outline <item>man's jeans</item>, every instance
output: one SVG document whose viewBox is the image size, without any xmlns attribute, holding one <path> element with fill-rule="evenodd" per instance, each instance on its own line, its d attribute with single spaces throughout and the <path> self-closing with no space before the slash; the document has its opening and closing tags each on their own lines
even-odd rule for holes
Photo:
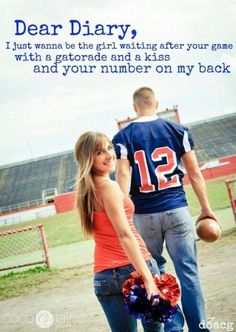
<svg viewBox="0 0 236 332">
<path fill-rule="evenodd" d="M 105 270 L 101 272 L 95 274 L 94 279 L 94 287 L 95 293 L 105 313 L 105 314 L 110 326 L 112 332 L 137 332 L 137 321 L 135 317 L 127 313 L 125 309 L 124 299 L 122 293 L 121 293 L 124 282 L 130 277 L 130 273 L 134 271 L 133 265 L 127 265 L 115 269 Z M 145 332 L 163 332 L 163 324 L 158 322 L 150 324 L 146 324 L 142 321 L 143 327 Z M 159 270 L 155 261 L 152 259 L 146 262 L 150 270 L 154 274 L 159 274 Z"/>
<path fill-rule="evenodd" d="M 202 320 L 206 321 L 203 297 L 198 272 L 194 231 L 192 221 L 187 207 L 180 208 L 158 213 L 148 214 L 134 214 L 134 223 L 144 240 L 148 249 L 158 264 L 161 272 L 164 272 L 164 263 L 165 261 L 162 256 L 163 247 L 163 243 L 165 239 L 167 250 L 174 264 L 175 270 L 180 282 L 182 295 L 181 298 L 182 306 L 186 321 L 190 332 L 195 332 L 210 331 L 207 329 L 202 329 L 198 326 Z M 165 331 L 170 331 L 168 327 L 165 324 Z"/>
</svg>

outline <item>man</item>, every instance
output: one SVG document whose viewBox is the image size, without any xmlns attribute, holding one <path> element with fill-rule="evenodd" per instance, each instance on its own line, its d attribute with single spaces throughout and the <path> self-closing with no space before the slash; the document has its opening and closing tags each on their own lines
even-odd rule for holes
<svg viewBox="0 0 236 332">
<path fill-rule="evenodd" d="M 184 174 L 180 164 L 182 160 L 201 207 L 201 213 L 198 220 L 208 217 L 217 219 L 210 206 L 207 195 L 206 186 L 198 165 L 194 150 L 194 144 L 190 133 L 187 128 L 169 121 L 157 118 L 156 111 L 158 104 L 153 90 L 147 87 L 143 87 L 135 91 L 133 98 L 133 105 L 138 118 L 116 134 L 113 140 L 118 160 L 117 165 L 117 180 L 125 194 L 130 194 L 135 206 L 134 222 L 145 241 L 149 250 L 158 263 L 160 270 L 164 272 L 165 259 L 162 257 L 163 243 L 165 239 L 167 250 L 172 260 L 181 285 L 182 295 L 182 306 L 186 321 L 190 332 L 209 331 L 198 327 L 202 320 L 206 321 L 203 297 L 198 272 L 193 224 L 192 224 L 182 183 Z M 165 331 L 183 331 L 177 318 L 173 320 L 172 326 L 169 322 L 165 326 Z"/>
</svg>

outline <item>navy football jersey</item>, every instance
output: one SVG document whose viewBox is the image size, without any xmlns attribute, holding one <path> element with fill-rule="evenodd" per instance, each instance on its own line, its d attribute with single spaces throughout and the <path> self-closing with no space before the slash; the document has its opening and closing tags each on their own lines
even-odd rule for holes
<svg viewBox="0 0 236 332">
<path fill-rule="evenodd" d="M 183 188 L 182 181 L 184 174 L 180 164 L 182 155 L 187 152 L 192 150 L 194 146 L 191 134 L 187 128 L 173 122 L 155 117 L 145 116 L 137 119 L 129 124 L 114 136 L 113 142 L 116 153 L 118 159 L 128 159 L 132 168 L 131 183 L 130 193 L 135 206 L 135 213 L 153 213 L 165 211 L 180 207 L 186 206 L 187 202 Z"/>
</svg>

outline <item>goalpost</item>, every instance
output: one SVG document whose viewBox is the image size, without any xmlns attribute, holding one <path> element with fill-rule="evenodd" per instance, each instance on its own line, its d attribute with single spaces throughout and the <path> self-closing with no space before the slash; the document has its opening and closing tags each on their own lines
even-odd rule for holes
<svg viewBox="0 0 236 332">
<path fill-rule="evenodd" d="M 50 266 L 47 242 L 45 233 L 42 223 L 37 225 L 33 225 L 31 226 L 18 228 L 3 232 L 0 233 L 0 271 L 2 271 L 28 266 L 45 263 L 49 268 Z"/>
<path fill-rule="evenodd" d="M 235 221 L 236 223 L 236 178 L 226 179 L 225 182 L 227 187 L 228 193 L 230 200 L 231 205 L 233 212 Z"/>
</svg>

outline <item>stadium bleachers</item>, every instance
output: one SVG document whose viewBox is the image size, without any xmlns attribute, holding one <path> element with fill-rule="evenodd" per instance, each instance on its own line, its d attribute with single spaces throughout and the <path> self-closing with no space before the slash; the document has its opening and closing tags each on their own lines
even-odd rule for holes
<svg viewBox="0 0 236 332">
<path fill-rule="evenodd" d="M 0 211 L 4 212 L 6 207 L 15 205 L 26 202 L 32 202 L 31 206 L 37 205 L 42 203 L 42 191 L 46 189 L 56 188 L 58 194 L 73 191 L 77 167 L 72 150 L 64 153 L 57 154 L 23 162 L 4 166 L 0 166 Z M 207 161 L 229 155 L 236 154 L 236 113 L 225 116 L 187 125 L 190 129 L 193 135 L 198 161 Z"/>
<path fill-rule="evenodd" d="M 198 160 L 200 162 L 219 158 L 219 157 L 231 155 L 236 153 L 236 113 L 234 113 L 229 115 L 191 124 L 187 125 L 191 130 L 195 143 L 195 147 Z"/>
<path fill-rule="evenodd" d="M 61 193 L 73 191 L 73 185 L 77 167 L 74 158 L 73 151 L 46 157 L 6 166 L 0 167 L 0 207 L 5 207 L 11 205 L 15 205 L 24 202 L 38 200 L 39 203 L 42 202 L 42 191 L 51 188 L 56 188 L 58 193 Z"/>
</svg>

